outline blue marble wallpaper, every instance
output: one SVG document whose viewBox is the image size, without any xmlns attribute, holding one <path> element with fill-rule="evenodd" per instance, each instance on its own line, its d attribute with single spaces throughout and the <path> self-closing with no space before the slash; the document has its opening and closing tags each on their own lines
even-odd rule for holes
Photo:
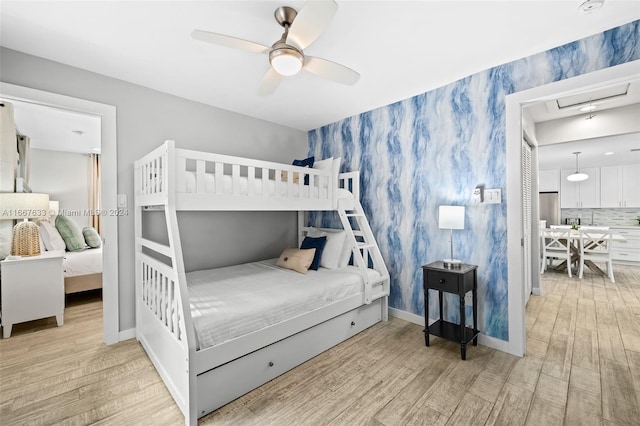
<svg viewBox="0 0 640 426">
<path fill-rule="evenodd" d="M 343 157 L 342 171 L 361 170 L 361 200 L 391 275 L 390 307 L 420 315 L 424 313 L 421 265 L 449 257 L 449 231 L 438 229 L 438 205 L 465 205 L 465 230 L 454 230 L 454 257 L 478 266 L 479 328 L 484 334 L 508 341 L 507 270 L 506 181 L 505 95 L 627 62 L 640 59 L 639 20 L 626 25 L 522 59 L 486 70 L 426 93 L 313 130 L 308 133 L 309 153 L 317 158 Z M 473 189 L 480 184 L 488 188 L 502 188 L 504 203 L 474 205 L 471 201 Z M 315 214 L 311 219 L 319 226 L 339 225 L 335 217 Z M 444 309 L 448 320 L 457 321 L 459 315 L 456 301 L 456 309 Z M 435 319 L 439 310 L 434 297 L 430 297 L 430 311 Z"/>
</svg>

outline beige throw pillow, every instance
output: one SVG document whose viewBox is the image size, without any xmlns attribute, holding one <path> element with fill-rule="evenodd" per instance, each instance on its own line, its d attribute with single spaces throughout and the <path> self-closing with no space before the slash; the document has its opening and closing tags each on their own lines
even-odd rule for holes
<svg viewBox="0 0 640 426">
<path fill-rule="evenodd" d="M 301 273 L 306 274 L 313 261 L 316 249 L 307 249 L 287 248 L 282 253 L 275 265 L 288 269 Z"/>
</svg>

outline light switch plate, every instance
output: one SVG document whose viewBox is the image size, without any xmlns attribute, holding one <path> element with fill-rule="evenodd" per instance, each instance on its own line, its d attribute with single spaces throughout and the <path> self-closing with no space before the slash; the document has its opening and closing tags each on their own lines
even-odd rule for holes
<svg viewBox="0 0 640 426">
<path fill-rule="evenodd" d="M 485 189 L 484 194 L 484 203 L 489 204 L 500 204 L 502 201 L 501 194 L 501 190 L 500 188 L 497 188 L 493 189 Z"/>
<path fill-rule="evenodd" d="M 127 208 L 127 195 L 125 194 L 118 194 L 117 197 L 117 207 L 120 208 Z"/>
</svg>

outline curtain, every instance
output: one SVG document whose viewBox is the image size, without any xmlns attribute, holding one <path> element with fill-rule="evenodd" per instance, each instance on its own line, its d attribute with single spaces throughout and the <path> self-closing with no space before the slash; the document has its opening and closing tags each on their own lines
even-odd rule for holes
<svg viewBox="0 0 640 426">
<path fill-rule="evenodd" d="M 20 165 L 18 172 L 18 177 L 24 178 L 24 182 L 28 185 L 30 177 L 30 139 L 28 136 L 17 133 L 17 148 Z"/>
<path fill-rule="evenodd" d="M 98 234 L 101 234 L 101 217 L 100 213 L 101 207 L 101 178 L 100 154 L 90 154 L 90 160 L 91 164 L 90 171 L 91 175 L 90 186 L 90 225 L 97 230 Z"/>
<path fill-rule="evenodd" d="M 16 134 L 14 119 L 13 105 L 3 100 L 0 104 L 0 192 L 15 192 L 15 181 L 17 165 Z M 4 220 L 0 219 L 0 259 L 3 259 L 10 254 L 11 247 L 12 233 L 14 222 L 13 220 Z M 5 206 L 0 206 L 0 211 Z"/>
</svg>

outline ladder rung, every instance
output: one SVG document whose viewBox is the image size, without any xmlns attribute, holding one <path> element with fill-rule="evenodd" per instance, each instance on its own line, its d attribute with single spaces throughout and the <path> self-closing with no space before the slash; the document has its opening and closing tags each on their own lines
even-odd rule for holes
<svg viewBox="0 0 640 426">
<path fill-rule="evenodd" d="M 364 214 L 359 214 L 355 213 L 357 214 L 345 214 L 346 217 L 364 217 Z"/>
<path fill-rule="evenodd" d="M 389 279 L 389 278 L 385 276 L 386 277 L 380 277 L 375 279 L 371 281 L 371 284 L 374 285 L 381 283 Z"/>
<path fill-rule="evenodd" d="M 375 247 L 375 244 L 363 243 L 358 243 L 358 248 L 362 249 L 363 248 L 370 248 Z"/>
<path fill-rule="evenodd" d="M 372 295 L 372 300 L 375 300 L 385 296 L 387 296 L 390 294 L 386 291 L 380 291 L 382 292 L 377 292 L 373 294 Z"/>
</svg>

